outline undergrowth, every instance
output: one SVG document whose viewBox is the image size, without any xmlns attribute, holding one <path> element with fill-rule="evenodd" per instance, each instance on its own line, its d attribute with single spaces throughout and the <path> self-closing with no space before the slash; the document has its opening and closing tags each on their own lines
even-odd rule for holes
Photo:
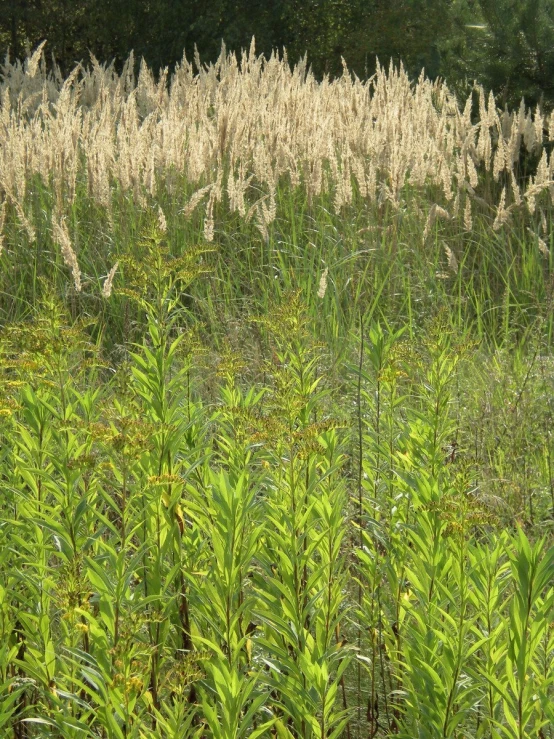
<svg viewBox="0 0 554 739">
<path fill-rule="evenodd" d="M 193 246 L 151 221 L 136 234 L 133 249 L 117 255 L 119 264 L 101 304 L 75 293 L 61 299 L 54 279 L 25 277 L 21 300 L 0 334 L 1 429 L 0 610 L 0 733 L 16 737 L 183 737 L 268 737 L 543 738 L 554 736 L 554 488 L 551 429 L 554 374 L 549 350 L 550 308 L 527 312 L 508 271 L 497 265 L 508 297 L 498 304 L 498 320 L 485 327 L 487 282 L 482 283 L 475 323 L 466 327 L 461 271 L 449 277 L 457 313 L 449 299 L 419 311 L 427 286 L 417 286 L 391 252 L 381 265 L 363 252 L 334 252 L 333 261 L 322 261 L 318 245 L 300 273 L 292 245 L 244 257 Z M 320 222 L 320 239 L 331 238 Z M 245 281 L 241 267 L 258 282 Z"/>
</svg>

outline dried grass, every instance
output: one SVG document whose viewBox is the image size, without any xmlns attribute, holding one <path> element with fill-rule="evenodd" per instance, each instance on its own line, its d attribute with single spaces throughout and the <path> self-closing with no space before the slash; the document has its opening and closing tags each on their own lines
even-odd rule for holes
<svg viewBox="0 0 554 739">
<path fill-rule="evenodd" d="M 53 218 L 52 227 L 53 239 L 55 243 L 59 245 L 65 265 L 70 268 L 73 276 L 75 291 L 81 292 L 81 273 L 76 255 L 72 245 L 70 236 L 64 218 Z"/>
<path fill-rule="evenodd" d="M 511 186 L 504 189 L 495 224 L 500 229 L 511 207 L 519 208 L 524 203 L 533 214 L 537 197 L 548 189 L 554 198 L 553 162 L 545 149 L 526 192 L 521 192 L 513 173 L 522 143 L 529 152 L 541 152 L 545 130 L 550 141 L 554 136 L 553 116 L 546 121 L 540 110 L 497 111 L 493 96 L 478 88 L 479 119 L 472 121 L 471 98 L 462 109 L 446 85 L 422 77 L 414 85 L 402 69 L 378 67 L 377 73 L 364 83 L 346 71 L 340 79 L 318 83 L 302 62 L 292 70 L 285 59 L 256 56 L 253 48 L 240 59 L 223 52 L 215 64 L 196 68 L 184 58 L 170 79 L 164 71 L 157 80 L 144 63 L 135 82 L 130 58 L 121 75 L 92 58 L 91 68 L 77 66 L 64 81 L 57 69 L 47 75 L 40 46 L 26 63 L 4 64 L 0 98 L 0 196 L 14 204 L 30 239 L 34 232 L 23 207 L 31 178 L 37 175 L 54 186 L 57 209 L 74 200 L 78 181 L 83 181 L 94 200 L 107 208 L 114 183 L 144 206 L 162 185 L 178 198 L 183 196 L 183 176 L 195 193 L 182 203 L 189 216 L 209 192 L 204 218 L 206 239 L 212 240 L 214 207 L 227 192 L 229 208 L 244 217 L 254 201 L 256 222 L 263 235 L 276 217 L 276 188 L 284 177 L 294 186 L 304 184 L 309 201 L 323 192 L 331 192 L 337 213 L 352 202 L 355 189 L 367 201 L 401 206 L 405 187 L 436 187 L 458 211 L 462 199 L 465 228 L 471 228 L 471 203 L 481 172 L 491 172 L 497 182 L 504 174 Z"/>
</svg>

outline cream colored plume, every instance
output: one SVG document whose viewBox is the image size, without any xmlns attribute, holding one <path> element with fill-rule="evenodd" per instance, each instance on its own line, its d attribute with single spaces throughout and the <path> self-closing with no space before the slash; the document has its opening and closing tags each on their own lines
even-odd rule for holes
<svg viewBox="0 0 554 739">
<path fill-rule="evenodd" d="M 318 298 L 323 299 L 326 293 L 328 284 L 328 267 L 326 267 L 321 276 L 319 284 L 318 294 Z"/>
<path fill-rule="evenodd" d="M 544 135 L 554 138 L 554 116 L 545 119 L 539 108 L 530 112 L 523 102 L 518 110 L 498 112 L 493 94 L 478 86 L 478 115 L 472 119 L 472 93 L 462 107 L 444 82 L 432 82 L 423 75 L 414 83 L 402 67 L 381 67 L 367 82 L 345 73 L 338 80 L 318 82 L 304 64 L 294 68 L 276 54 L 267 60 L 250 53 L 242 61 L 223 50 L 217 62 L 197 69 L 184 59 L 170 79 L 166 71 L 157 78 L 144 63 L 135 81 L 131 59 L 120 74 L 93 59 L 91 68 L 76 66 L 64 81 L 60 74 L 39 75 L 42 43 L 23 66 L 7 62 L 0 83 L 0 192 L 8 196 L 31 241 L 35 238 L 32 219 L 27 216 L 28 188 L 37 177 L 52 184 L 58 211 L 76 198 L 78 182 L 109 215 L 114 189 L 146 209 L 164 191 L 177 203 L 186 191 L 195 193 L 181 205 L 184 217 L 190 217 L 204 197 L 209 197 L 204 216 L 205 240 L 214 240 L 214 207 L 221 204 L 253 221 L 264 237 L 279 216 L 279 190 L 284 181 L 293 188 L 304 187 L 308 204 L 326 195 L 338 213 L 358 204 L 365 208 L 387 204 L 401 213 L 416 196 L 442 198 L 429 211 L 424 235 L 428 236 L 436 220 L 462 216 L 466 230 L 473 228 L 469 195 L 477 203 L 485 172 L 508 184 L 510 205 L 500 201 L 494 222 L 499 229 L 513 209 L 544 208 L 547 195 L 554 199 L 554 165 L 544 148 Z M 538 166 L 526 185 L 517 183 L 514 174 L 522 143 L 531 151 L 543 151 Z"/>
<path fill-rule="evenodd" d="M 458 272 L 458 262 L 456 257 L 453 251 L 448 245 L 444 244 L 444 249 L 447 259 L 449 269 L 455 274 Z"/>
<path fill-rule="evenodd" d="M 160 230 L 162 233 L 166 233 L 167 229 L 167 223 L 165 215 L 161 207 L 162 206 L 158 206 L 158 226 Z"/>
<path fill-rule="evenodd" d="M 42 55 L 43 49 L 46 43 L 46 40 L 44 40 L 27 60 L 26 75 L 31 78 L 35 77 Z"/>
<path fill-rule="evenodd" d="M 111 296 L 112 292 L 114 278 L 120 262 L 116 262 L 111 269 L 108 274 L 103 284 L 102 291 L 102 296 L 107 299 Z"/>
<path fill-rule="evenodd" d="M 56 218 L 54 217 L 52 222 L 53 240 L 60 248 L 65 265 L 70 268 L 73 276 L 75 291 L 80 292 L 82 288 L 81 283 L 81 274 L 76 255 L 73 249 L 70 236 L 66 225 L 64 217 Z"/>
<path fill-rule="evenodd" d="M 6 203 L 5 199 L 0 207 L 0 257 L 3 251 L 4 243 L 4 232 L 3 234 L 5 222 L 6 208 Z"/>
</svg>

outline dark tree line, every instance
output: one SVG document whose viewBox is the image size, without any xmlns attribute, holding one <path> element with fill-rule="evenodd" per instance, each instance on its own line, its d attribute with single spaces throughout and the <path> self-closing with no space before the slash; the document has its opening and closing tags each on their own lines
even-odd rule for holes
<svg viewBox="0 0 554 739">
<path fill-rule="evenodd" d="M 423 67 L 430 77 L 444 76 L 455 89 L 464 94 L 474 79 L 495 90 L 501 103 L 517 104 L 523 95 L 530 104 L 541 102 L 548 108 L 554 106 L 554 0 L 0 0 L 0 54 L 19 58 L 45 38 L 48 50 L 65 73 L 78 61 L 87 61 L 91 51 L 100 61 L 114 60 L 119 67 L 133 48 L 137 60 L 144 58 L 153 69 L 174 65 L 185 52 L 190 59 L 196 46 L 203 61 L 211 61 L 218 55 L 223 39 L 228 49 L 239 51 L 249 46 L 254 34 L 258 51 L 266 54 L 286 46 L 289 58 L 293 62 L 306 53 L 316 76 L 340 74 L 343 57 L 352 71 L 362 78 L 374 72 L 376 56 L 384 64 L 402 61 L 412 76 L 417 76 Z"/>
</svg>

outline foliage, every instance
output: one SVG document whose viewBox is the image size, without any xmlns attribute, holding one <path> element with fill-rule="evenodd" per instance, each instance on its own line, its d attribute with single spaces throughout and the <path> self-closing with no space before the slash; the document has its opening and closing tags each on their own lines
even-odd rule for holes
<svg viewBox="0 0 554 739">
<path fill-rule="evenodd" d="M 514 104 L 523 96 L 531 103 L 552 105 L 554 98 L 552 79 L 554 68 L 554 56 L 552 50 L 554 38 L 554 5 L 548 0 L 527 0 L 523 2 L 492 2 L 488 0 L 481 0 L 480 5 L 485 26 L 477 64 L 482 71 L 483 83 L 497 90 L 503 104 Z"/>
<path fill-rule="evenodd" d="M 2 557 L 0 565 L 2 723 L 17 737 L 156 737 L 167 736 L 254 737 L 425 736 L 534 737 L 553 728 L 553 549 L 539 532 L 552 505 L 544 474 L 534 494 L 534 518 L 524 527 L 511 525 L 487 494 L 492 475 L 471 447 L 471 428 L 479 408 L 472 396 L 476 343 L 456 335 L 443 314 L 410 341 L 408 328 L 393 332 L 367 314 L 361 318 L 340 404 L 300 291 L 287 291 L 252 322 L 263 348 L 254 368 L 228 344 L 207 378 L 207 354 L 195 336 L 193 312 L 179 300 L 188 283 L 202 278 L 202 249 L 193 248 L 174 258 L 154 221 L 115 279 L 111 301 L 125 296 L 136 303 L 145 328 L 141 342 L 127 346 L 127 358 L 111 376 L 102 358 L 102 343 L 91 344 L 88 324 L 73 321 L 45 285 L 31 320 L 5 326 L 2 335 Z M 539 378 L 528 373 L 517 402 Z M 507 434 L 496 451 L 508 453 L 511 441 Z M 529 468 L 544 451 L 530 448 Z M 506 496 L 503 506 L 519 503 Z"/>
</svg>

